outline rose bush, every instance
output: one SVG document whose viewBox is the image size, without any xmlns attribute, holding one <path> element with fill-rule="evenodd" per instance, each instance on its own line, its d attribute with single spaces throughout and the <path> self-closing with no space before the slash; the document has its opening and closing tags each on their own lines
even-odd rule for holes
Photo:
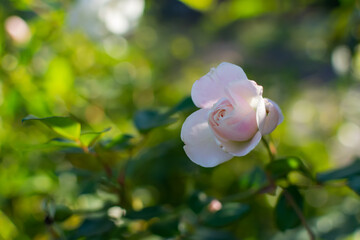
<svg viewBox="0 0 360 240">
<path fill-rule="evenodd" d="M 224 62 L 217 67 L 210 70 L 210 72 L 195 82 L 192 88 L 191 96 L 194 103 L 200 109 L 190 115 L 185 121 L 182 127 L 181 134 L 181 139 L 185 144 L 184 149 L 189 158 L 195 163 L 204 167 L 213 167 L 230 159 L 235 156 L 243 156 L 249 153 L 260 141 L 263 135 L 271 133 L 283 120 L 283 115 L 278 105 L 274 102 L 262 96 L 263 90 L 262 86 L 257 85 L 255 81 L 249 80 L 242 68 L 233 64 Z"/>
</svg>

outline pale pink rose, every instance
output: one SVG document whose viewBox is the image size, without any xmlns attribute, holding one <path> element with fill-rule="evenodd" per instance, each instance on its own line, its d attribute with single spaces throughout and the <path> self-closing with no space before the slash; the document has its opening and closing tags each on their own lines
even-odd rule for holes
<svg viewBox="0 0 360 240">
<path fill-rule="evenodd" d="M 233 64 L 224 62 L 194 83 L 191 94 L 193 102 L 200 109 L 190 115 L 185 121 L 182 127 L 181 134 L 181 139 L 185 144 L 184 149 L 189 158 L 195 163 L 204 167 L 213 167 L 231 159 L 233 156 L 243 156 L 249 153 L 260 141 L 263 135 L 271 133 L 283 120 L 283 115 L 278 105 L 274 102 L 262 96 L 263 90 L 262 86 L 257 85 L 254 81 L 248 80 L 246 75 L 240 67 Z"/>
</svg>

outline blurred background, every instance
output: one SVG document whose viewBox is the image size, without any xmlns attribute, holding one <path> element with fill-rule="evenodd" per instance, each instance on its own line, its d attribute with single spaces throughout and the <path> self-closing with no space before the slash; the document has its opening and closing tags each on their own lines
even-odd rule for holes
<svg viewBox="0 0 360 240">
<path fill-rule="evenodd" d="M 348 164 L 360 153 L 360 3 L 354 0 L 196 0 L 1 0 L 0 9 L 0 239 L 52 239 L 54 230 L 45 223 L 44 202 L 46 198 L 76 210 L 95 210 L 103 207 L 114 198 L 99 187 L 98 180 L 104 177 L 103 169 L 89 169 L 87 157 L 81 156 L 74 160 L 65 153 L 48 147 L 46 143 L 57 135 L 39 123 L 20 123 L 29 113 L 39 117 L 56 116 L 70 116 L 80 122 L 83 130 L 100 131 L 108 127 L 113 128 L 103 136 L 105 140 L 129 135 L 143 144 L 134 151 L 126 175 L 131 208 L 137 210 L 157 205 L 180 211 L 193 192 L 198 191 L 219 199 L 241 192 L 243 186 L 242 177 L 257 166 L 261 168 L 268 160 L 264 147 L 260 144 L 250 155 L 234 159 L 215 168 L 205 169 L 193 164 L 184 154 L 180 137 L 180 128 L 186 116 L 194 109 L 176 113 L 177 121 L 143 134 L 135 127 L 133 119 L 136 112 L 147 109 L 168 110 L 190 95 L 192 83 L 224 60 L 241 66 L 249 77 L 264 87 L 264 96 L 276 101 L 284 112 L 285 120 L 271 135 L 279 156 L 299 156 L 315 173 Z M 302 192 L 307 206 L 305 214 L 315 232 L 324 239 L 360 239 L 360 199 L 348 189 L 335 187 L 307 188 Z M 209 233 L 217 239 L 305 239 L 306 233 L 301 227 L 284 233 L 278 232 L 274 226 L 272 209 L 277 197 L 261 195 L 247 202 L 252 209 L 245 218 L 227 227 L 214 230 L 202 229 L 196 240 Z M 71 239 L 127 239 L 164 239 L 161 235 L 147 233 L 148 220 L 136 220 L 127 227 L 125 233 L 97 238 L 91 236 Z M 75 214 L 57 226 L 65 235 L 84 226 L 84 216 Z M 108 157 L 114 171 L 119 171 L 130 156 L 122 151 Z M 300 176 L 293 176 L 296 182 Z"/>
</svg>

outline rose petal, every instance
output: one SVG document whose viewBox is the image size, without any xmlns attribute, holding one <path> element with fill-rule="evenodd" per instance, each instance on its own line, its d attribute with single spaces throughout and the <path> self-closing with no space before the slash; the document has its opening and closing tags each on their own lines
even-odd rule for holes
<svg viewBox="0 0 360 240">
<path fill-rule="evenodd" d="M 200 108 L 209 108 L 213 106 L 217 101 L 225 96 L 225 87 L 230 83 L 236 81 L 240 81 L 247 80 L 246 75 L 242 68 L 236 65 L 229 63 L 223 62 L 216 68 L 212 68 L 209 73 L 202 77 L 194 83 L 191 93 L 192 99 L 195 105 Z"/>
<path fill-rule="evenodd" d="M 269 99 L 265 98 L 265 102 L 266 110 L 267 114 L 264 121 L 264 125 L 261 131 L 262 135 L 266 135 L 271 133 L 283 120 L 284 118 L 280 108 L 276 103 Z"/>
<path fill-rule="evenodd" d="M 181 139 L 185 144 L 184 149 L 189 158 L 195 163 L 201 166 L 206 167 L 213 167 L 218 165 L 226 161 L 231 159 L 233 156 L 223 151 L 215 142 L 215 138 L 210 129 L 207 121 L 208 115 L 208 110 L 204 109 L 200 109 L 189 116 L 185 121 L 182 127 L 181 132 Z"/>
<path fill-rule="evenodd" d="M 257 101 L 258 103 L 256 110 L 256 119 L 258 127 L 261 133 L 264 127 L 266 115 L 266 111 L 265 102 L 264 98 L 260 97 L 259 97 Z"/>
<path fill-rule="evenodd" d="M 216 73 L 221 81 L 224 83 L 226 82 L 239 81 L 246 80 L 248 79 L 245 73 L 242 68 L 234 64 L 226 62 L 222 62 L 216 69 Z"/>
<path fill-rule="evenodd" d="M 247 81 L 243 81 L 231 82 L 225 89 L 226 95 L 231 101 L 233 105 L 244 105 L 243 101 L 245 100 L 247 104 L 247 105 L 251 106 L 254 110 L 257 107 L 258 103 L 258 97 L 263 95 L 262 94 L 262 90 L 263 92 L 262 86 L 257 85 L 256 82 L 249 80 L 245 80 Z"/>
<path fill-rule="evenodd" d="M 251 139 L 258 130 L 256 118 L 256 114 L 255 110 L 251 108 L 249 104 L 245 101 L 241 106 L 234 106 L 226 99 L 220 99 L 209 112 L 209 116 L 208 121 L 212 131 L 222 138 L 234 141 L 247 141 Z"/>
<path fill-rule="evenodd" d="M 259 130 L 250 141 L 242 142 L 225 140 L 217 136 L 216 138 L 217 140 L 217 144 L 225 151 L 233 155 L 234 156 L 244 156 L 247 154 L 257 146 L 260 141 L 262 137 L 262 136 Z"/>
</svg>

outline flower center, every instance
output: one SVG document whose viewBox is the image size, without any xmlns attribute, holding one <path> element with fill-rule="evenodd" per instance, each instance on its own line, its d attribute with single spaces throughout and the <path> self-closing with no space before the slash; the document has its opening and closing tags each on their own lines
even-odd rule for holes
<svg viewBox="0 0 360 240">
<path fill-rule="evenodd" d="M 213 107 L 209 112 L 208 121 L 210 127 L 217 137 L 228 140 L 237 141 L 247 141 L 253 137 L 256 132 L 258 128 L 257 126 L 255 110 L 250 107 L 250 105 L 243 105 L 239 106 L 231 104 L 229 100 L 224 98 L 219 100 Z"/>
<path fill-rule="evenodd" d="M 212 111 L 212 115 L 209 119 L 211 125 L 212 124 L 218 126 L 222 120 L 226 119 L 231 111 L 233 111 L 233 107 L 229 101 L 225 99 L 224 99 L 214 106 L 214 110 Z"/>
</svg>

